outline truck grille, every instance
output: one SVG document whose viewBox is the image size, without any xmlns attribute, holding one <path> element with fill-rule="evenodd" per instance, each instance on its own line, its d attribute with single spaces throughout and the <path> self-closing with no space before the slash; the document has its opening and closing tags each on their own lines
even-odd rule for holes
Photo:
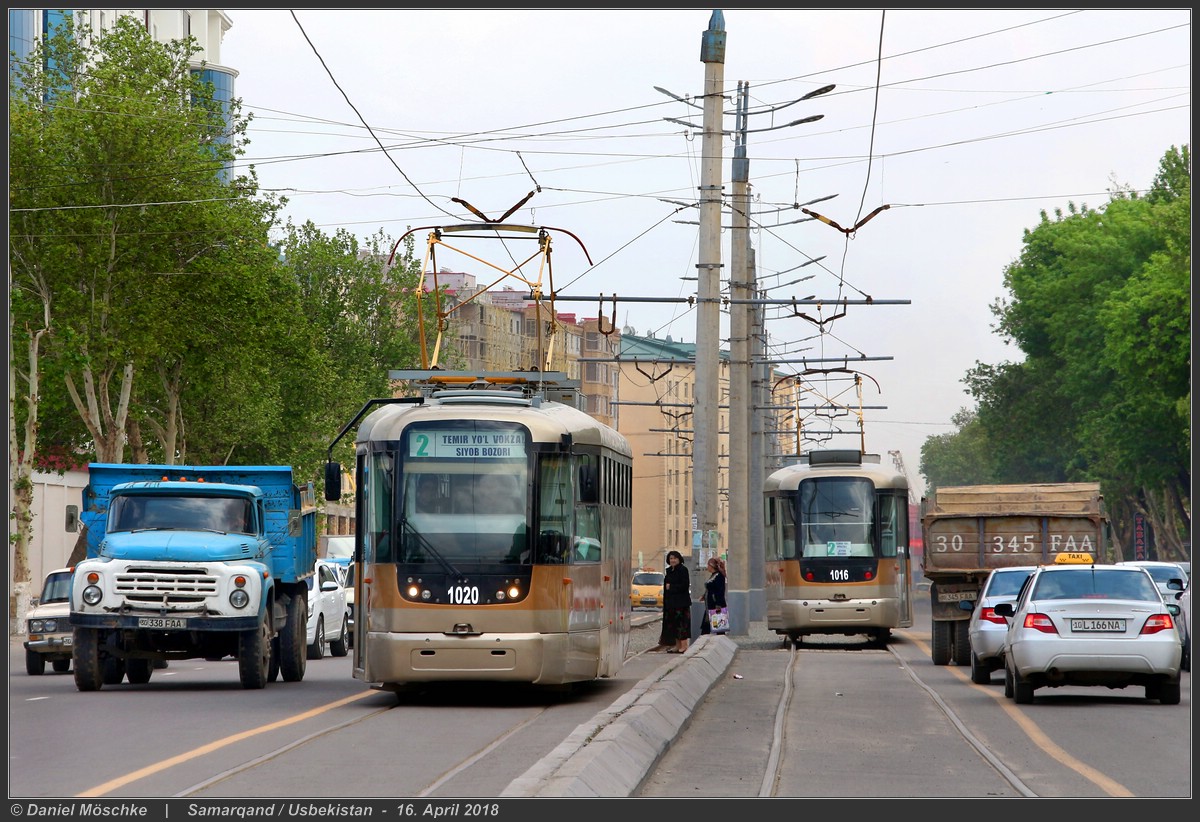
<svg viewBox="0 0 1200 822">
<path fill-rule="evenodd" d="M 200 570 L 158 570 L 130 568 L 116 577 L 115 591 L 129 601 L 160 605 L 191 603 L 201 602 L 217 594 L 217 577 Z"/>
</svg>

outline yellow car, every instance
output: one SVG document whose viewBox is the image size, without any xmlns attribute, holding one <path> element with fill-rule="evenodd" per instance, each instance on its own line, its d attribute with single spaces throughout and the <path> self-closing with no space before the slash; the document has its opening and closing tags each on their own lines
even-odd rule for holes
<svg viewBox="0 0 1200 822">
<path fill-rule="evenodd" d="M 642 570 L 637 572 L 633 576 L 630 597 L 631 608 L 663 608 L 663 588 L 664 572 Z"/>
</svg>

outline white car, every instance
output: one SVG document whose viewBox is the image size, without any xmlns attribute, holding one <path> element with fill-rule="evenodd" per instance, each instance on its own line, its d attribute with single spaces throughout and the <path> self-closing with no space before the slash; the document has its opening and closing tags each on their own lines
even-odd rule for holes
<svg viewBox="0 0 1200 822">
<path fill-rule="evenodd" d="M 1170 579 L 1179 579 L 1185 587 L 1188 583 L 1189 575 L 1186 569 L 1179 563 L 1162 561 L 1135 560 L 1120 561 L 1118 565 L 1134 565 L 1145 568 L 1151 575 L 1164 599 L 1169 602 L 1174 600 L 1175 595 L 1181 588 L 1169 588 Z"/>
<path fill-rule="evenodd" d="M 978 685 L 990 683 L 992 672 L 1003 668 L 1003 647 L 1008 626 L 1004 618 L 995 613 L 994 607 L 1001 602 L 1013 602 L 1025 581 L 1037 566 L 1014 566 L 994 569 L 986 580 L 975 603 L 970 617 L 968 630 L 970 647 L 971 680 Z"/>
<path fill-rule="evenodd" d="M 1183 591 L 1174 593 L 1176 603 L 1180 608 L 1180 612 L 1177 618 L 1182 639 L 1183 647 L 1181 661 L 1181 670 L 1190 671 L 1190 637 L 1191 597 L 1190 578 Z"/>
<path fill-rule="evenodd" d="M 1068 555 L 1088 558 L 1076 564 L 1062 563 L 1062 553 L 1053 565 L 1040 566 L 1032 573 L 1015 602 L 995 605 L 995 611 L 1009 621 L 1004 650 L 1005 670 L 1005 696 L 1025 705 L 1033 702 L 1035 689 L 1065 686 L 1144 687 L 1146 697 L 1170 706 L 1181 703 L 1181 647 L 1175 621 L 1181 609 L 1175 601 L 1166 604 L 1146 569 L 1128 565 L 1093 564 L 1087 554 Z"/>
<path fill-rule="evenodd" d="M 70 597 L 73 568 L 65 568 L 52 571 L 47 575 L 37 604 L 26 614 L 27 637 L 24 643 L 27 674 L 34 676 L 42 675 L 49 660 L 55 672 L 62 673 L 70 670 L 73 647 L 73 631 L 69 623 Z"/>
<path fill-rule="evenodd" d="M 320 558 L 316 563 L 314 574 L 307 578 L 308 588 L 307 658 L 314 660 L 324 658 L 327 649 L 334 656 L 346 656 L 348 652 L 349 632 L 345 589 L 342 583 L 342 576 L 337 564 Z"/>
</svg>

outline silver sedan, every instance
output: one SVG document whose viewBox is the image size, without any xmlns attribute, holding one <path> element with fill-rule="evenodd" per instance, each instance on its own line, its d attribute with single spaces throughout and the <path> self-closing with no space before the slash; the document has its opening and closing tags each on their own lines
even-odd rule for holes
<svg viewBox="0 0 1200 822">
<path fill-rule="evenodd" d="M 986 580 L 975 603 L 970 617 L 968 631 L 970 650 L 971 680 L 978 685 L 990 683 L 992 672 L 1003 668 L 1003 648 L 1008 625 L 1003 617 L 995 613 L 995 606 L 1003 602 L 1013 602 L 1025 581 L 1037 566 L 1015 566 L 994 569 Z"/>
<path fill-rule="evenodd" d="M 1005 641 L 1005 695 L 1020 703 L 1032 703 L 1035 689 L 1068 685 L 1122 688 L 1133 685 L 1145 687 L 1145 696 L 1166 705 L 1180 703 L 1181 646 L 1175 620 L 1180 606 L 1164 602 L 1148 572 L 1135 566 L 1088 564 L 1043 565 L 1034 571 L 1017 602 L 998 604 L 994 611 L 1010 620 Z"/>
</svg>

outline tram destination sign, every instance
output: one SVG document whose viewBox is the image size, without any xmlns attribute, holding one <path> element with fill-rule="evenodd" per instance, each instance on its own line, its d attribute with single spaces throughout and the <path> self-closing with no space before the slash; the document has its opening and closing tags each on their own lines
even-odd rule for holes
<svg viewBox="0 0 1200 822">
<path fill-rule="evenodd" d="M 526 436 L 524 431 L 468 431 L 460 429 L 448 430 L 427 429 L 413 432 L 409 438 L 409 456 L 418 458 L 463 459 L 522 459 L 526 453 Z"/>
</svg>

